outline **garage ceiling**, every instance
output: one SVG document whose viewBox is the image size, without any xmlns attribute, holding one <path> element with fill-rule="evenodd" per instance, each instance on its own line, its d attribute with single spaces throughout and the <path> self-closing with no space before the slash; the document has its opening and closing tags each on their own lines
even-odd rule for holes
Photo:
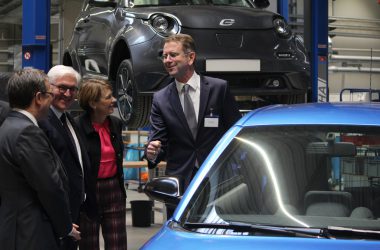
<svg viewBox="0 0 380 250">
<path fill-rule="evenodd" d="M 22 24 L 22 0 L 0 0 L 0 23 L 17 24 Z M 59 11 L 59 6 L 62 4 L 60 3 L 64 0 L 51 0 L 51 16 L 56 15 Z M 26 0 L 29 1 L 31 0 Z"/>
</svg>

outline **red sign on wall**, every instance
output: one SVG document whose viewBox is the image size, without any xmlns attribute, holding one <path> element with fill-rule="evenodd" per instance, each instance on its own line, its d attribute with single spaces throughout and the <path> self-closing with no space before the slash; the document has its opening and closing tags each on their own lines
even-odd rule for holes
<svg viewBox="0 0 380 250">
<path fill-rule="evenodd" d="M 31 53 L 29 52 L 25 52 L 24 55 L 24 59 L 26 60 L 30 60 L 31 56 Z"/>
</svg>

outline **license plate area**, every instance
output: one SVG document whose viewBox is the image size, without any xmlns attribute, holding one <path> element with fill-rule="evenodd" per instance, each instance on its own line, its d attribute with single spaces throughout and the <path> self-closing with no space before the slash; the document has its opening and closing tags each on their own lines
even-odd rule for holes
<svg viewBox="0 0 380 250">
<path fill-rule="evenodd" d="M 257 72 L 261 70 L 260 60 L 256 59 L 207 59 L 206 62 L 206 72 Z"/>
</svg>

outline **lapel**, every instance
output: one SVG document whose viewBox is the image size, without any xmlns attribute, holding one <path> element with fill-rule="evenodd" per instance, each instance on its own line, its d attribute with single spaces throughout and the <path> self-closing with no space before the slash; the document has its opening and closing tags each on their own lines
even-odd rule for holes
<svg viewBox="0 0 380 250">
<path fill-rule="evenodd" d="M 207 105 L 209 99 L 210 87 L 208 82 L 204 76 L 200 75 L 200 99 L 199 108 L 198 123 L 198 127 L 197 131 L 199 131 L 203 122 L 205 115 Z"/>
<path fill-rule="evenodd" d="M 190 137 L 193 138 L 191 131 L 189 127 L 185 116 L 183 110 L 179 97 L 175 82 L 172 82 L 169 89 L 169 100 L 175 112 L 183 127 L 186 128 L 187 133 L 189 133 Z M 199 110 L 198 119 L 197 136 L 198 138 L 199 131 L 204 119 L 207 105 L 209 98 L 210 89 L 209 84 L 205 77 L 200 75 L 200 95 Z"/>
<path fill-rule="evenodd" d="M 49 109 L 49 111 L 48 118 L 51 123 L 56 129 L 60 135 L 64 138 L 66 146 L 67 144 L 70 151 L 72 155 L 73 154 L 75 158 L 78 162 L 79 164 L 78 154 L 75 147 L 72 144 L 71 140 L 68 136 L 65 129 L 64 128 L 61 121 L 58 118 L 52 110 L 53 109 Z M 73 122 L 73 121 L 69 114 L 67 114 L 67 118 L 74 127 Z"/>
</svg>

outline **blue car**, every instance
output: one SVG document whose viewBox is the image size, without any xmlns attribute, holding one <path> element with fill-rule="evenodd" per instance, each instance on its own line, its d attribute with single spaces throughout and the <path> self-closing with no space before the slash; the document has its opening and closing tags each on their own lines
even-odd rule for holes
<svg viewBox="0 0 380 250">
<path fill-rule="evenodd" d="M 380 249 L 380 104 L 317 103 L 313 104 L 279 105 L 263 107 L 247 114 L 230 129 L 212 151 L 183 195 L 181 181 L 175 177 L 161 177 L 154 179 L 146 185 L 145 192 L 152 198 L 178 206 L 175 213 L 163 226 L 141 249 L 145 250 L 174 249 L 208 250 L 213 249 L 260 249 L 264 250 L 291 249 L 330 249 L 361 250 Z"/>
</svg>

